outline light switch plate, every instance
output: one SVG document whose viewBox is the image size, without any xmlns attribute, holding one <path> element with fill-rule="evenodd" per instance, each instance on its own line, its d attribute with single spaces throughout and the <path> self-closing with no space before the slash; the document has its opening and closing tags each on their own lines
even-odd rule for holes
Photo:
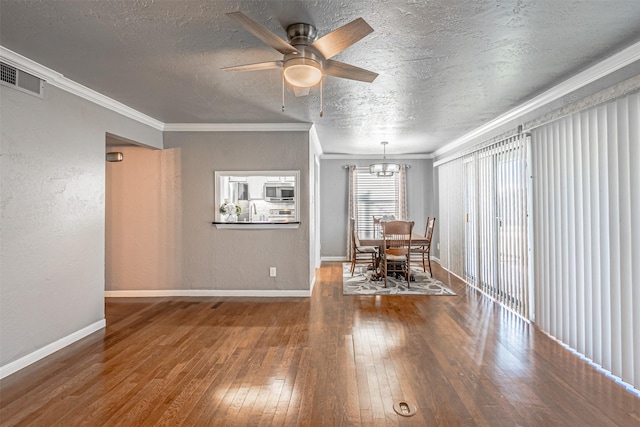
<svg viewBox="0 0 640 427">
<path fill-rule="evenodd" d="M 276 277 L 276 267 L 270 267 L 270 272 L 269 270 L 270 276 L 271 277 Z"/>
</svg>

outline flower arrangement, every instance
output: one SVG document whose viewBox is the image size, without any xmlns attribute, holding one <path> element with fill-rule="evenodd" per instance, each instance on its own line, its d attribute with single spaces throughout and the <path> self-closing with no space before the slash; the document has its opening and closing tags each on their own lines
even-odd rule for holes
<svg viewBox="0 0 640 427">
<path fill-rule="evenodd" d="M 225 199 L 223 203 L 221 204 L 220 209 L 220 213 L 225 214 L 225 221 L 237 221 L 237 216 L 242 213 L 242 208 L 234 203 L 229 201 L 228 199 Z"/>
</svg>

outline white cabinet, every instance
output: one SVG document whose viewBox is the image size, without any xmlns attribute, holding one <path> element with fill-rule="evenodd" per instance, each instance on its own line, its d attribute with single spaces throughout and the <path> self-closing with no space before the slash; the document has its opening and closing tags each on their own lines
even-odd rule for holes
<svg viewBox="0 0 640 427">
<path fill-rule="evenodd" d="M 249 191 L 249 199 L 263 199 L 263 189 L 265 180 L 264 176 L 247 176 Z"/>
</svg>

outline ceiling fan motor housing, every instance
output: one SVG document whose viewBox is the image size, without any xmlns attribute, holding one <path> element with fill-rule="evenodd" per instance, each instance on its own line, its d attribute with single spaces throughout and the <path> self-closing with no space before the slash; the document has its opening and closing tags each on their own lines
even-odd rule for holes
<svg viewBox="0 0 640 427">
<path fill-rule="evenodd" d="M 302 23 L 297 23 L 288 26 L 286 31 L 288 39 L 291 45 L 295 46 L 298 45 L 309 45 L 313 43 L 317 37 L 317 33 L 316 29 L 313 25 Z"/>
</svg>

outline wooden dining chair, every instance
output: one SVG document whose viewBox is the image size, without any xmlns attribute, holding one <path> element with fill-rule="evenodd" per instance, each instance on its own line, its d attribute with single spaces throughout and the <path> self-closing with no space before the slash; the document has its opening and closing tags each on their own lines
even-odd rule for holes
<svg viewBox="0 0 640 427">
<path fill-rule="evenodd" d="M 373 246 L 362 246 L 357 235 L 357 231 L 355 228 L 355 219 L 350 219 L 351 231 L 352 245 L 351 256 L 351 277 L 354 273 L 356 264 L 371 264 L 373 270 L 375 269 L 377 257 L 377 248 Z"/>
<path fill-rule="evenodd" d="M 436 218 L 427 217 L 426 221 L 424 237 L 426 238 L 426 243 L 423 245 L 413 247 L 411 250 L 414 260 L 421 262 L 423 267 L 423 271 L 426 272 L 426 266 L 428 263 L 430 275 L 433 277 L 430 261 L 430 250 L 433 233 L 435 225 Z M 416 260 L 415 258 L 419 258 Z"/>
<path fill-rule="evenodd" d="M 381 274 L 384 279 L 384 286 L 387 287 L 387 274 L 393 274 L 402 273 L 406 279 L 408 288 L 410 287 L 410 275 L 411 234 L 413 230 L 414 221 L 390 221 L 381 223 L 383 231 L 383 246 L 381 247 L 380 262 L 379 266 Z"/>
</svg>

